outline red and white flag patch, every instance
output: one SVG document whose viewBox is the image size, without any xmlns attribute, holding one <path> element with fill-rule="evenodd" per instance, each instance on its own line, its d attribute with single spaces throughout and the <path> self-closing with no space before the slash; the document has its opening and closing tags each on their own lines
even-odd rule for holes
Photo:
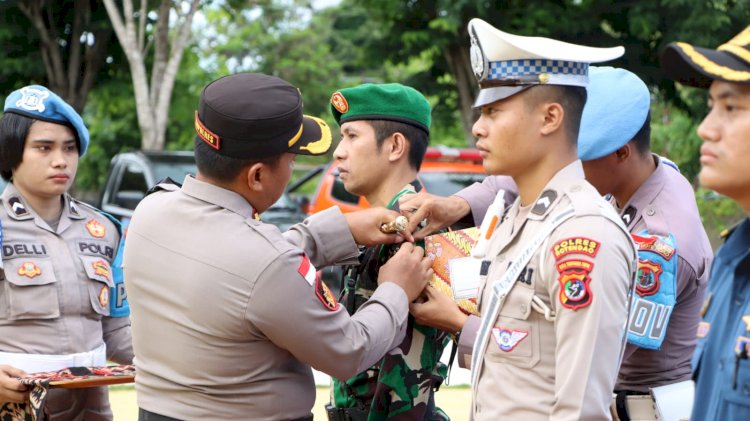
<svg viewBox="0 0 750 421">
<path fill-rule="evenodd" d="M 316 268 L 312 264 L 307 256 L 303 254 L 302 256 L 302 260 L 298 269 L 299 274 L 312 286 L 314 285 L 316 277 Z"/>
</svg>

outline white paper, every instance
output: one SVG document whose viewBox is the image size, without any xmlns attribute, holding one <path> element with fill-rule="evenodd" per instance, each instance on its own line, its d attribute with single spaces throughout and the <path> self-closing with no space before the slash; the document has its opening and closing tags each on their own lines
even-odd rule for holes
<svg viewBox="0 0 750 421">
<path fill-rule="evenodd" d="M 448 262 L 449 276 L 455 300 L 476 298 L 478 294 L 478 290 L 480 286 L 480 272 L 482 260 L 470 257 L 450 259 Z"/>
</svg>

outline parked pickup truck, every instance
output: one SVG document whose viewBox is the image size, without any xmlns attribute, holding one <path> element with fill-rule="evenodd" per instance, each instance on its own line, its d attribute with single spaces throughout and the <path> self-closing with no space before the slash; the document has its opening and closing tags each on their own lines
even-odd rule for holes
<svg viewBox="0 0 750 421">
<path fill-rule="evenodd" d="M 168 177 L 177 182 L 182 183 L 186 175 L 196 173 L 196 166 L 193 151 L 137 151 L 116 154 L 111 161 L 107 178 L 97 206 L 104 211 L 122 220 L 129 220 L 136 206 L 145 196 L 146 192 L 158 182 Z M 263 221 L 277 225 L 283 232 L 290 226 L 303 220 L 306 215 L 300 210 L 298 205 L 285 193 L 274 205 L 263 213 L 262 217 Z"/>
</svg>

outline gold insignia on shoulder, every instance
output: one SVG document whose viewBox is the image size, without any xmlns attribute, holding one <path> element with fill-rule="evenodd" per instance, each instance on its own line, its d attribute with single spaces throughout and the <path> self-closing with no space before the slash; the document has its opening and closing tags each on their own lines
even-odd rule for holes
<svg viewBox="0 0 750 421">
<path fill-rule="evenodd" d="M 90 235 L 96 238 L 103 238 L 106 234 L 106 229 L 97 219 L 92 219 L 87 222 L 85 226 Z"/>
</svg>

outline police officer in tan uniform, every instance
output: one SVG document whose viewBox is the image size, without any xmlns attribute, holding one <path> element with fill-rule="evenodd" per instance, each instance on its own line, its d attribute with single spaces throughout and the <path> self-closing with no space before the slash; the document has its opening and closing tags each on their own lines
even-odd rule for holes
<svg viewBox="0 0 750 421">
<path fill-rule="evenodd" d="M 131 364 L 133 355 L 131 346 L 129 312 L 119 269 L 114 265 L 120 239 L 119 227 L 99 211 L 70 197 L 67 192 L 75 177 L 79 157 L 85 154 L 89 141 L 89 134 L 80 116 L 63 100 L 43 86 L 32 85 L 13 92 L 6 100 L 0 127 L 0 175 L 10 182 L 0 197 L 0 218 L 2 222 L 2 247 L 3 275 L 0 279 L 0 366 L 0 401 L 21 402 L 23 390 L 13 377 L 26 373 L 53 371 L 73 366 L 102 366 L 109 360 Z M 51 389 L 48 395 L 45 408 L 53 420 L 110 420 L 112 416 L 105 387 L 77 389 Z"/>
<path fill-rule="evenodd" d="M 460 333 L 460 343 L 470 343 L 472 376 L 473 418 L 486 420 L 507 419 L 542 420 L 609 419 L 609 406 L 623 350 L 630 295 L 636 266 L 636 252 L 630 236 L 612 208 L 584 178 L 582 164 L 577 160 L 576 141 L 585 95 L 588 63 L 616 58 L 622 54 L 622 48 L 603 49 L 583 47 L 543 38 L 518 37 L 498 30 L 476 18 L 469 23 L 473 65 L 481 88 L 475 104 L 482 112 L 473 129 L 487 173 L 511 175 L 519 190 L 519 197 L 491 229 L 491 238 L 478 269 L 481 281 L 479 304 L 481 319 L 462 317 L 450 319 L 442 316 L 440 294 L 428 287 L 425 302 L 412 305 L 412 311 L 419 320 Z"/>
<path fill-rule="evenodd" d="M 262 222 L 256 217 L 277 200 L 288 182 L 296 154 L 323 155 L 331 147 L 331 132 L 322 120 L 302 115 L 302 101 L 298 89 L 278 78 L 259 74 L 237 74 L 216 80 L 204 88 L 195 117 L 197 177 L 187 176 L 181 188 L 163 183 L 137 206 L 130 224 L 124 266 L 133 312 L 133 336 L 138 372 L 136 383 L 141 420 L 189 420 L 224 419 L 281 420 L 309 419 L 316 394 L 310 365 L 337 378 L 348 378 L 370 366 L 403 340 L 410 301 L 417 297 L 433 273 L 422 249 L 407 242 L 379 272 L 379 287 L 355 315 L 350 316 L 316 273 L 316 267 L 334 263 L 354 263 L 359 253 L 357 245 L 397 241 L 395 236 L 381 233 L 378 227 L 399 214 L 382 208 L 343 215 L 336 207 L 314 215 L 282 234 L 276 227 Z"/>
</svg>

